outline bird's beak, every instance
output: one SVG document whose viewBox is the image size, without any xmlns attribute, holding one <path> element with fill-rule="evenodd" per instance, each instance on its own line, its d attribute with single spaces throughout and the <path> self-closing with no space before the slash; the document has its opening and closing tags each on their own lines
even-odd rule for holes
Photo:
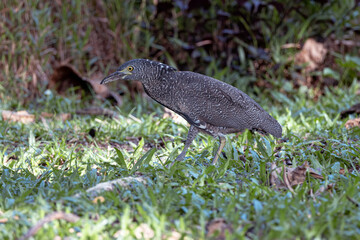
<svg viewBox="0 0 360 240">
<path fill-rule="evenodd" d="M 125 70 L 120 71 L 116 71 L 103 79 L 100 83 L 100 84 L 104 84 L 121 79 L 123 79 L 127 76 L 131 74 L 130 72 L 125 69 Z"/>
</svg>

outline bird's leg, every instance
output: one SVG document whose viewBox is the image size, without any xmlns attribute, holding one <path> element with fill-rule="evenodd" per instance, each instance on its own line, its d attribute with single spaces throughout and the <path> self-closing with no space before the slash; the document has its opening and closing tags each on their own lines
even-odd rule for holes
<svg viewBox="0 0 360 240">
<path fill-rule="evenodd" d="M 184 158 L 186 154 L 187 150 L 192 142 L 194 140 L 198 133 L 199 132 L 197 128 L 192 125 L 191 125 L 189 129 L 187 137 L 184 148 L 180 154 L 175 160 L 176 161 L 182 161 Z"/>
<path fill-rule="evenodd" d="M 213 159 L 212 163 L 214 166 L 217 162 L 218 158 L 219 157 L 221 153 L 223 148 L 224 148 L 226 141 L 226 140 L 225 136 L 221 135 L 219 135 L 219 139 L 220 143 L 217 151 Z"/>
</svg>

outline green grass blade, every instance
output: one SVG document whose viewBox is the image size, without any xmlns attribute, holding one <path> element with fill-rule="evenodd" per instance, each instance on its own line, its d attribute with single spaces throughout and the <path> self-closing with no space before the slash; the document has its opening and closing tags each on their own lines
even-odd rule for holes
<svg viewBox="0 0 360 240">
<path fill-rule="evenodd" d="M 115 148 L 117 155 L 116 159 L 115 157 L 114 160 L 120 167 L 126 168 L 124 169 L 128 170 L 128 168 L 123 155 L 121 151 L 117 148 Z"/>
<path fill-rule="evenodd" d="M 133 168 L 132 167 L 131 173 L 133 173 L 140 168 L 140 166 L 149 164 L 149 163 L 151 160 L 153 156 L 156 151 L 156 148 L 153 148 L 150 150 L 141 157 L 136 163 Z"/>
</svg>

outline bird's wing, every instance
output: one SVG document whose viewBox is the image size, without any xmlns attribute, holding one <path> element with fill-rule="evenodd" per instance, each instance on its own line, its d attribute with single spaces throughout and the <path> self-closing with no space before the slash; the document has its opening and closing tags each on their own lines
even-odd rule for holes
<svg viewBox="0 0 360 240">
<path fill-rule="evenodd" d="M 182 99 L 178 102 L 177 107 L 178 111 L 190 117 L 193 122 L 201 121 L 212 125 L 242 130 L 247 128 L 261 130 L 268 132 L 274 135 L 272 130 L 267 130 L 267 124 L 272 128 L 280 126 L 263 108 L 247 95 L 238 89 L 230 85 L 207 76 L 191 72 L 177 72 L 177 79 L 181 79 L 177 85 L 177 91 L 181 92 Z"/>
</svg>

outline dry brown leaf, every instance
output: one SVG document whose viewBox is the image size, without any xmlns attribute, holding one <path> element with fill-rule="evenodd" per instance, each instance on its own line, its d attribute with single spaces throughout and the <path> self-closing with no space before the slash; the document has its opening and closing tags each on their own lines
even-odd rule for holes
<svg viewBox="0 0 360 240">
<path fill-rule="evenodd" d="M 102 203 L 105 202 L 105 198 L 102 196 L 98 196 L 96 197 L 91 201 L 94 203 L 98 203 L 98 202 Z"/>
<path fill-rule="evenodd" d="M 114 233 L 113 237 L 117 239 L 121 238 L 120 239 L 124 237 L 124 236 L 128 236 L 129 234 L 129 232 L 126 228 L 126 231 L 122 230 L 119 230 Z"/>
<path fill-rule="evenodd" d="M 305 70 L 308 72 L 312 71 L 319 67 L 319 65 L 323 63 L 324 60 L 328 50 L 326 48 L 323 43 L 320 43 L 311 38 L 307 39 L 301 51 L 296 54 L 295 56 L 294 63 L 298 65 L 307 64 Z"/>
<path fill-rule="evenodd" d="M 309 165 L 307 161 L 305 161 L 304 164 L 295 168 L 283 167 L 277 167 L 275 163 L 272 163 L 271 170 L 272 170 L 270 178 L 270 184 L 276 188 L 289 188 L 289 187 L 301 184 L 305 181 L 306 177 L 306 173 L 309 171 L 310 175 L 315 178 L 320 179 L 324 179 L 320 174 L 316 173 L 313 169 L 309 167 Z M 285 168 L 286 173 L 282 176 L 284 169 Z M 285 180 L 283 177 L 284 175 L 286 178 Z"/>
<path fill-rule="evenodd" d="M 69 113 L 62 113 L 57 116 L 63 121 L 65 121 L 71 119 L 71 114 Z"/>
<path fill-rule="evenodd" d="M 30 114 L 26 111 L 20 111 L 16 112 L 4 110 L 2 112 L 2 118 L 7 121 L 20 122 L 25 124 L 30 123 L 35 121 L 35 116 L 36 115 Z"/>
<path fill-rule="evenodd" d="M 135 236 L 135 239 L 154 239 L 155 235 L 155 233 L 153 229 L 147 224 L 146 223 L 142 223 L 138 226 L 137 226 L 133 223 L 130 224 L 130 229 L 133 229 L 132 233 L 133 232 Z M 180 233 L 176 231 L 172 231 L 171 233 L 166 235 L 162 235 L 161 239 L 165 240 L 179 240 L 181 239 L 186 240 L 190 239 L 189 237 L 185 236 L 184 236 Z M 131 234 L 129 230 L 128 229 L 122 230 L 123 229 L 116 231 L 113 236 L 114 238 L 121 239 L 131 236 Z"/>
<path fill-rule="evenodd" d="M 48 118 L 52 118 L 54 117 L 60 120 L 65 121 L 71 119 L 71 114 L 69 113 L 52 114 L 51 113 L 43 112 L 42 112 L 41 115 L 41 117 Z"/>
<path fill-rule="evenodd" d="M 185 237 L 186 238 L 182 238 L 182 234 L 178 233 L 180 232 L 172 231 L 170 236 L 163 236 L 162 239 L 173 240 L 188 239 Z"/>
<path fill-rule="evenodd" d="M 289 178 L 287 168 L 285 164 L 285 160 L 283 163 L 283 181 L 286 187 L 287 188 L 293 193 L 295 193 L 293 187 L 292 189 L 291 185 L 289 181 Z"/>
<path fill-rule="evenodd" d="M 135 235 L 137 239 L 143 239 L 147 240 L 154 239 L 155 234 L 154 232 L 149 225 L 145 223 L 141 223 L 134 231 L 134 235 Z"/>
<path fill-rule="evenodd" d="M 314 195 L 316 197 L 320 196 L 323 192 L 328 191 L 332 191 L 334 188 L 334 184 L 330 184 L 326 186 L 323 185 L 318 189 Z"/>
<path fill-rule="evenodd" d="M 96 94 L 97 94 L 101 97 L 104 98 L 108 98 L 110 96 L 110 92 L 109 88 L 105 85 L 104 84 L 100 84 L 100 81 L 96 80 L 89 80 L 89 82 L 92 86 Z"/>
<path fill-rule="evenodd" d="M 348 120 L 345 124 L 345 127 L 348 129 L 354 127 L 359 127 L 360 125 L 360 118 L 355 118 L 357 119 L 352 119 Z"/>
<path fill-rule="evenodd" d="M 43 112 L 42 111 L 41 116 L 45 118 L 49 118 L 53 117 L 53 114 L 45 112 Z"/>
<path fill-rule="evenodd" d="M 341 118 L 344 118 L 351 114 L 355 113 L 356 114 L 360 114 L 360 103 L 358 103 L 354 105 L 349 108 L 349 109 L 342 111 L 340 115 L 341 115 Z"/>
<path fill-rule="evenodd" d="M 92 85 L 93 89 L 97 95 L 101 98 L 115 101 L 117 105 L 121 106 L 123 102 L 122 97 L 118 94 L 115 92 L 111 91 L 108 87 L 108 86 L 100 84 L 100 81 L 98 80 L 88 80 L 88 82 Z"/>
<path fill-rule="evenodd" d="M 207 237 L 210 238 L 216 237 L 213 239 L 220 240 L 226 239 L 226 232 L 228 232 L 228 234 L 232 234 L 233 230 L 232 226 L 224 219 L 222 218 L 217 218 L 212 220 L 206 224 Z"/>
<path fill-rule="evenodd" d="M 4 223 L 8 222 L 8 219 L 6 218 L 2 218 L 1 220 L 0 218 L 0 223 Z"/>
<path fill-rule="evenodd" d="M 96 115 L 94 116 L 102 115 L 108 117 L 119 118 L 119 116 L 117 112 L 105 108 L 95 107 L 91 107 L 89 108 L 81 109 L 76 111 L 76 114 L 85 115 Z"/>
</svg>

